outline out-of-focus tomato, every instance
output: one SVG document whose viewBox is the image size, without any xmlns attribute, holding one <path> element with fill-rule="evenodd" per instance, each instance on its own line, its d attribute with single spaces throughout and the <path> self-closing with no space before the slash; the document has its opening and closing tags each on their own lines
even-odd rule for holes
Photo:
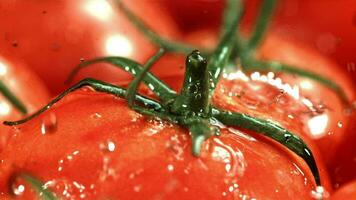
<svg viewBox="0 0 356 200">
<path fill-rule="evenodd" d="M 67 87 L 64 82 L 73 68 L 83 60 L 104 56 L 122 56 L 131 58 L 142 63 L 155 52 L 157 48 L 137 30 L 127 18 L 114 6 L 114 1 L 98 0 L 74 0 L 43 1 L 31 0 L 26 1 L 18 0 L 2 0 L 0 4 L 0 54 L 13 59 L 20 59 L 29 66 L 45 81 L 52 93 L 56 94 Z M 160 8 L 159 2 L 153 0 L 147 1 L 123 1 L 127 7 L 139 16 L 154 30 L 166 37 L 175 39 L 178 34 L 166 11 Z M 81 71 L 76 80 L 86 77 L 94 77 L 110 81 L 117 81 L 126 77 L 121 71 L 100 63 L 100 66 Z M 164 59 L 160 61 L 166 66 L 170 66 L 171 59 Z M 168 74 L 173 71 L 164 69 L 160 72 Z"/>
<path fill-rule="evenodd" d="M 40 79 L 32 72 L 25 67 L 28 67 L 19 61 L 11 61 L 0 56 L 0 79 L 5 85 L 24 105 L 29 113 L 34 112 L 48 102 L 50 98 L 49 94 L 46 88 Z M 2 122 L 6 120 L 17 120 L 25 116 L 19 111 L 0 93 L 0 152 L 7 141 L 7 133 L 10 127 L 2 125 Z"/>
<path fill-rule="evenodd" d="M 354 53 L 354 48 L 356 45 L 356 40 L 354 36 L 356 35 L 356 1 L 348 0 L 329 1 L 321 0 L 314 0 L 310 1 L 300 0 L 281 0 L 277 2 L 276 11 L 272 21 L 270 29 L 293 39 L 293 37 L 306 42 L 315 47 L 323 54 L 334 60 L 339 64 L 338 67 L 347 72 L 353 79 L 356 84 L 356 61 Z M 219 27 L 224 6 L 224 0 L 216 0 L 212 1 L 200 0 L 194 0 L 166 1 L 162 0 L 167 8 L 171 11 L 171 14 L 178 23 L 179 27 L 188 34 L 205 28 Z M 245 4 L 246 10 L 242 25 L 245 28 L 250 27 L 253 22 L 262 0 L 245 0 Z"/>
<path fill-rule="evenodd" d="M 356 197 L 356 181 L 354 181 L 345 185 L 339 189 L 331 196 L 331 200 L 348 200 L 355 199 Z"/>
</svg>

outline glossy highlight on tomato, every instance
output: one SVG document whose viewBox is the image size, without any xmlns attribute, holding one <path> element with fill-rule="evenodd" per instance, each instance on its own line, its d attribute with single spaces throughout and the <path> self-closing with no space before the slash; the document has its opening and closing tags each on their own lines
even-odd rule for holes
<svg viewBox="0 0 356 200">
<path fill-rule="evenodd" d="M 42 106 L 49 101 L 50 97 L 49 93 L 43 83 L 34 73 L 29 70 L 25 64 L 20 61 L 13 61 L 6 58 L 7 57 L 0 56 L 0 79 L 5 86 L 23 103 L 26 109 L 28 114 L 34 112 Z M 0 121 L 11 120 L 17 120 L 22 118 L 26 115 L 17 110 L 0 92 Z M 2 150 L 6 142 L 7 138 L 7 133 L 10 128 L 1 124 L 0 127 L 0 151 Z"/>
<path fill-rule="evenodd" d="M 44 80 L 53 94 L 57 94 L 69 86 L 64 83 L 75 66 L 86 60 L 102 56 L 122 56 L 131 58 L 139 62 L 144 62 L 158 48 L 142 35 L 120 11 L 115 4 L 115 1 L 97 0 L 82 0 L 68 1 L 64 0 L 54 1 L 38 1 L 34 0 L 20 1 L 5 0 L 0 2 L 0 54 L 12 59 L 19 59 L 30 67 Z M 154 1 L 145 1 L 138 3 L 134 1 L 123 2 L 134 12 L 138 14 L 153 30 L 159 31 L 160 35 L 175 40 L 179 35 L 170 17 L 166 14 L 164 9 L 160 9 L 159 3 Z M 110 81 L 117 81 L 129 78 L 125 73 L 103 64 L 99 65 L 93 68 L 85 70 L 78 75 L 74 81 L 78 81 L 84 77 L 92 77 Z M 171 58 L 160 60 L 164 65 L 176 66 Z M 172 71 L 160 70 L 168 75 Z M 184 56 L 180 59 L 184 62 Z M 158 72 L 160 69 L 155 68 Z"/>
<path fill-rule="evenodd" d="M 25 172 L 32 174 L 38 178 L 61 198 L 71 198 L 98 199 L 103 198 L 146 199 L 221 199 L 252 198 L 290 198 L 311 199 L 314 185 L 312 176 L 302 161 L 281 146 L 259 135 L 230 127 L 222 127 L 221 136 L 210 138 L 202 148 L 201 157 L 197 158 L 190 153 L 191 142 L 187 131 L 176 125 L 157 119 L 143 116 L 128 108 L 126 101 L 110 95 L 98 93 L 88 88 L 84 88 L 68 95 L 48 111 L 28 122 L 18 126 L 11 132 L 12 136 L 7 148 L 1 155 L 2 160 L 1 167 L 5 173 L 1 174 L 0 188 L 17 188 L 21 185 L 25 187 L 24 191 L 13 197 L 24 199 L 31 199 L 37 194 L 32 191 L 31 186 L 20 180 L 7 181 L 16 173 Z M 319 163 L 323 184 L 329 190 L 328 179 L 321 164 Z M 56 117 L 55 124 L 43 125 L 42 119 Z M 218 93 L 213 102 L 220 102 L 219 98 L 226 98 L 224 94 Z M 220 86 L 230 85 L 224 81 Z M 222 126 L 218 122 L 215 126 Z"/>
</svg>

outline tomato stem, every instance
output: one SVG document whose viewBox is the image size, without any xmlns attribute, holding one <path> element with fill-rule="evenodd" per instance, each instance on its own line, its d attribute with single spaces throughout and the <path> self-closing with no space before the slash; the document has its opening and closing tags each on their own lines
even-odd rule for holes
<svg viewBox="0 0 356 200">
<path fill-rule="evenodd" d="M 134 104 L 135 100 L 135 96 L 140 83 L 145 76 L 146 76 L 148 71 L 153 65 L 165 52 L 166 51 L 162 48 L 160 49 L 159 49 L 157 53 L 149 59 L 145 65 L 144 65 L 142 70 L 138 72 L 133 81 L 129 84 L 126 95 L 126 98 L 128 101 L 129 106 L 132 107 Z"/>
<path fill-rule="evenodd" d="M 202 56 L 198 50 L 194 50 L 191 54 L 187 56 L 186 63 L 186 68 L 182 90 L 179 96 L 175 99 L 171 109 L 172 112 L 180 115 L 184 115 L 187 113 L 192 112 L 200 116 L 206 116 L 209 112 L 209 75 L 207 69 L 207 63 L 206 58 Z"/>
<path fill-rule="evenodd" d="M 0 93 L 2 93 L 5 98 L 19 111 L 23 114 L 27 114 L 27 110 L 25 106 L 10 90 L 1 80 L 0 83 Z"/>
<path fill-rule="evenodd" d="M 11 177 L 12 180 L 15 180 L 19 178 L 23 179 L 26 182 L 35 190 L 38 195 L 40 199 L 47 200 L 57 200 L 57 199 L 54 193 L 47 188 L 41 181 L 33 176 L 30 175 L 25 173 L 20 173 L 22 174 L 17 174 Z M 12 181 L 9 181 L 9 184 L 12 184 Z M 11 188 L 11 185 L 9 185 L 9 188 Z"/>
<path fill-rule="evenodd" d="M 253 33 L 248 42 L 247 49 L 247 51 L 254 51 L 258 46 L 261 42 L 265 34 L 268 27 L 268 25 L 272 16 L 273 15 L 276 2 L 276 0 L 264 0 L 261 7 L 259 14 L 256 21 Z"/>
<path fill-rule="evenodd" d="M 118 7 L 124 14 L 133 24 L 136 28 L 155 44 L 165 49 L 167 49 L 167 51 L 173 51 L 182 53 L 186 54 L 197 48 L 186 44 L 165 39 L 160 36 L 151 29 L 138 17 L 133 13 L 123 4 L 121 0 L 115 0 L 116 4 Z"/>
<path fill-rule="evenodd" d="M 109 63 L 116 67 L 121 69 L 135 76 L 143 69 L 142 65 L 134 61 L 127 58 L 121 57 L 100 57 L 90 60 L 84 61 L 74 68 L 66 82 L 68 83 L 72 81 L 74 77 L 80 70 L 93 64 L 104 62 Z M 176 96 L 176 92 L 156 77 L 151 73 L 147 72 L 143 79 L 143 82 L 161 99 L 164 103 L 172 100 Z"/>
</svg>

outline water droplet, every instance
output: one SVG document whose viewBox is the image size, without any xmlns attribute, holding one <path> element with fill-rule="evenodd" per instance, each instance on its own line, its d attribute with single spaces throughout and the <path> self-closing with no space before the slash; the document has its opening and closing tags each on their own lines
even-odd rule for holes
<svg viewBox="0 0 356 200">
<path fill-rule="evenodd" d="M 114 152 L 116 148 L 116 146 L 114 142 L 110 140 L 108 140 L 105 142 L 100 144 L 99 147 L 102 151 L 109 152 Z"/>
<path fill-rule="evenodd" d="M 45 116 L 42 120 L 41 128 L 41 132 L 43 135 L 56 132 L 57 128 L 57 119 L 54 113 L 49 113 L 49 114 Z"/>
<path fill-rule="evenodd" d="M 102 118 L 102 114 L 101 116 L 99 113 L 95 113 L 90 116 L 90 117 L 94 119 L 98 119 Z"/>
<path fill-rule="evenodd" d="M 170 173 L 171 172 L 174 170 L 174 166 L 172 164 L 168 164 L 170 165 L 167 165 L 167 169 Z"/>
<path fill-rule="evenodd" d="M 317 186 L 314 191 L 313 189 L 311 192 L 312 199 L 313 198 L 317 200 L 322 200 L 324 198 L 329 196 L 327 192 L 328 191 L 325 191 L 324 187 L 320 186 Z"/>
<path fill-rule="evenodd" d="M 341 128 L 343 127 L 343 124 L 340 120 L 337 124 L 338 127 Z"/>
<path fill-rule="evenodd" d="M 84 62 L 86 60 L 84 58 L 80 58 L 80 62 Z"/>
<path fill-rule="evenodd" d="M 134 186 L 133 190 L 135 191 L 133 192 L 140 192 L 142 187 L 141 185 L 138 185 Z"/>
<path fill-rule="evenodd" d="M 11 189 L 13 194 L 18 196 L 22 195 L 25 191 L 26 187 L 25 189 L 24 181 L 18 177 L 14 177 L 14 179 L 12 179 L 11 185 Z"/>
</svg>

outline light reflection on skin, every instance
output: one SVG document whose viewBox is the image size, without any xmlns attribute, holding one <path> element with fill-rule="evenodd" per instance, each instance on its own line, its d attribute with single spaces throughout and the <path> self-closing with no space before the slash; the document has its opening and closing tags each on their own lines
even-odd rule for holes
<svg viewBox="0 0 356 200">
<path fill-rule="evenodd" d="M 6 116 L 7 115 L 11 112 L 11 108 L 9 104 L 6 102 L 0 102 L 0 116 L 2 115 Z"/>
<path fill-rule="evenodd" d="M 307 124 L 310 131 L 311 136 L 317 139 L 318 138 L 323 137 L 325 133 L 329 119 L 328 115 L 324 113 L 324 114 L 319 115 L 315 116 L 308 120 Z"/>
<path fill-rule="evenodd" d="M 100 20 L 105 21 L 109 20 L 112 14 L 112 9 L 109 3 L 105 0 L 90 0 L 85 4 L 84 9 L 91 15 L 95 17 Z"/>
<path fill-rule="evenodd" d="M 117 35 L 113 35 L 107 38 L 105 48 L 106 48 L 106 52 L 108 55 L 115 56 L 131 57 L 133 50 L 133 46 L 129 39 L 126 39 L 128 38 L 124 36 L 119 34 L 115 34 Z"/>
<path fill-rule="evenodd" d="M 7 67 L 4 63 L 0 62 L 0 76 L 2 76 L 6 75 L 8 71 L 7 68 Z"/>
</svg>

